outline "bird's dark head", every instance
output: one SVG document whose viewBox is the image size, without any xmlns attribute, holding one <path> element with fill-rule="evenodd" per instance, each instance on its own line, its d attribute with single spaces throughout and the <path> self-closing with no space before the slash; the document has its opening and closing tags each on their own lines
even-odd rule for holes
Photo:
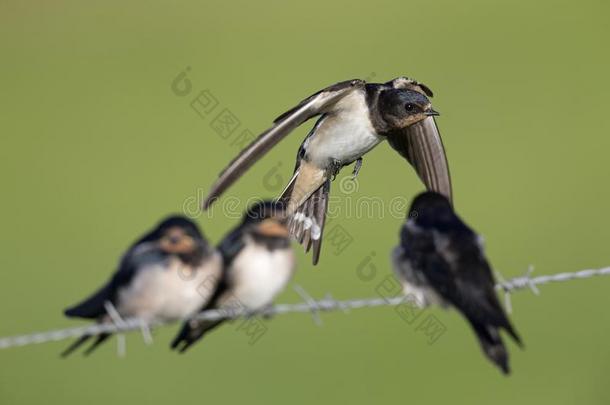
<svg viewBox="0 0 610 405">
<path fill-rule="evenodd" d="M 384 90 L 379 94 L 378 105 L 380 116 L 391 129 L 402 129 L 414 124 L 425 119 L 426 117 L 440 114 L 434 110 L 430 101 L 426 95 L 420 92 L 413 90 L 398 88 L 393 88 Z"/>
<path fill-rule="evenodd" d="M 408 212 L 408 221 L 413 221 L 419 226 L 427 228 L 432 228 L 443 229 L 455 223 L 457 218 L 449 201 L 446 197 L 441 194 L 432 191 L 428 191 L 420 194 L 415 197 Z"/>
<path fill-rule="evenodd" d="M 244 215 L 243 224 L 251 229 L 256 234 L 260 236 L 274 238 L 289 238 L 289 232 L 287 225 L 288 219 L 286 215 L 286 208 L 284 203 L 277 201 L 261 201 L 250 206 Z"/>
<path fill-rule="evenodd" d="M 431 89 L 426 85 L 414 79 L 403 76 L 394 79 L 384 84 L 391 86 L 396 89 L 405 89 L 417 91 L 429 97 L 433 97 L 433 93 Z"/>
<path fill-rule="evenodd" d="M 169 254 L 175 254 L 188 261 L 194 259 L 203 257 L 208 248 L 208 243 L 196 224 L 187 218 L 182 216 L 170 216 L 159 223 L 155 229 L 148 236 L 144 241 L 154 241 L 158 243 L 161 250 Z"/>
</svg>

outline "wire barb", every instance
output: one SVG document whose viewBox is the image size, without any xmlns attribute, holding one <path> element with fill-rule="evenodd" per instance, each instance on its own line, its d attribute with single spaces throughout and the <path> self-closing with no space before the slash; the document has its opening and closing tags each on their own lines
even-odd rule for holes
<svg viewBox="0 0 610 405">
<path fill-rule="evenodd" d="M 105 301 L 104 304 L 107 313 L 111 319 L 112 323 L 119 328 L 125 328 L 125 322 L 116 309 L 113 304 L 109 301 Z M 117 355 L 122 358 L 126 356 L 126 338 L 124 333 L 117 333 Z"/>
<path fill-rule="evenodd" d="M 150 327 L 149 326 L 144 320 L 141 320 L 140 329 L 143 339 L 144 343 L 147 345 L 152 345 L 153 343 L 153 339 Z"/>
<path fill-rule="evenodd" d="M 322 326 L 323 323 L 319 315 L 319 311 L 320 307 L 318 303 L 313 298 L 304 288 L 297 284 L 293 284 L 293 289 L 297 294 L 301 296 L 301 297 L 308 306 L 311 312 L 311 314 L 315 324 L 318 326 Z"/>
<path fill-rule="evenodd" d="M 122 334 L 126 332 L 140 330 L 146 343 L 152 343 L 152 336 L 149 330 L 172 322 L 146 322 L 138 318 L 122 319 L 112 304 L 108 302 L 105 307 L 112 322 L 42 332 L 25 335 L 0 338 L 0 349 L 6 349 L 14 347 L 51 342 L 80 337 L 84 335 L 98 335 L 104 333 L 113 333 Z M 317 323 L 321 322 L 319 312 L 340 310 L 347 313 L 351 310 L 361 308 L 400 305 L 404 300 L 404 296 L 386 297 L 377 297 L 361 299 L 343 300 L 336 300 L 329 294 L 319 301 L 314 300 L 302 287 L 296 285 L 292 288 L 303 298 L 304 302 L 289 304 L 278 304 L 266 309 L 262 312 L 267 315 L 277 315 L 291 313 L 311 313 Z M 536 296 L 540 293 L 537 286 L 544 284 L 569 281 L 610 275 L 610 267 L 569 272 L 531 277 L 533 266 L 529 266 L 525 275 L 506 280 L 500 274 L 496 275 L 499 281 L 496 285 L 496 289 L 504 292 L 506 298 L 514 292 L 526 289 L 530 289 Z M 242 317 L 252 315 L 244 310 L 234 311 L 208 310 L 183 320 L 214 320 Z M 123 348 L 119 347 L 119 353 L 125 353 L 124 341 Z M 509 297 L 507 311 L 511 309 Z"/>
<path fill-rule="evenodd" d="M 511 299 L 510 290 L 504 287 L 507 283 L 503 276 L 499 270 L 495 269 L 494 271 L 496 278 L 498 282 L 495 287 L 498 290 L 502 289 L 504 298 L 504 306 L 508 314 L 512 314 L 512 303 Z"/>
</svg>

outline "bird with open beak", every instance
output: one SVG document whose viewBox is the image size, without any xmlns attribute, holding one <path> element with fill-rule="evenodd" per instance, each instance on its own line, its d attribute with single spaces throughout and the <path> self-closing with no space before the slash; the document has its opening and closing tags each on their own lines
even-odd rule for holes
<svg viewBox="0 0 610 405">
<path fill-rule="evenodd" d="M 495 283 L 490 266 L 485 256 L 481 238 L 460 219 L 445 196 L 434 192 L 426 192 L 417 196 L 412 203 L 407 219 L 401 229 L 399 245 L 394 249 L 392 257 L 396 275 L 403 285 L 405 294 L 421 307 L 433 304 L 455 307 L 466 319 L 473 329 L 486 356 L 507 375 L 509 372 L 508 353 L 500 334 L 500 330 L 504 329 L 521 347 L 521 341 L 501 306 L 495 293 Z"/>
<path fill-rule="evenodd" d="M 368 83 L 358 79 L 341 82 L 321 90 L 309 97 L 276 119 L 273 126 L 262 134 L 247 147 L 227 166 L 211 189 L 204 203 L 205 210 L 232 184 L 277 143 L 304 122 L 315 116 L 320 116 L 297 152 L 295 171 L 281 197 L 290 218 L 289 228 L 292 236 L 302 244 L 308 252 L 313 247 L 312 261 L 315 265 L 319 259 L 331 181 L 343 167 L 355 162 L 353 176 L 356 177 L 361 166 L 363 156 L 386 138 L 391 146 L 412 165 L 427 188 L 452 198 L 451 182 L 444 148 L 434 118 L 438 113 L 433 109 L 429 97 L 433 95 L 428 87 L 411 79 L 400 77 L 386 83 Z"/>
<path fill-rule="evenodd" d="M 276 296 L 284 289 L 295 271 L 296 263 L 288 228 L 284 203 L 267 201 L 255 204 L 248 209 L 239 225 L 223 239 L 218 248 L 222 255 L 224 266 L 222 277 L 209 303 L 200 309 L 205 310 L 216 309 L 221 310 L 240 310 L 249 313 L 260 311 L 271 305 Z M 223 319 L 211 321 L 193 319 L 186 322 L 170 347 L 174 349 L 183 352 L 214 328 L 223 323 Z"/>
<path fill-rule="evenodd" d="M 211 297 L 211 291 L 200 287 L 204 285 L 215 285 L 221 277 L 222 261 L 220 254 L 208 243 L 196 224 L 184 217 L 173 216 L 166 219 L 132 245 L 124 255 L 115 274 L 104 286 L 87 299 L 65 311 L 66 316 L 91 319 L 101 323 L 113 322 L 108 310 L 109 305 L 114 308 L 121 318 L 137 318 L 147 322 L 180 320 L 195 314 Z M 67 356 L 93 336 L 85 334 L 63 352 L 61 356 Z M 99 334 L 84 354 L 88 354 L 110 337 L 110 333 Z"/>
</svg>

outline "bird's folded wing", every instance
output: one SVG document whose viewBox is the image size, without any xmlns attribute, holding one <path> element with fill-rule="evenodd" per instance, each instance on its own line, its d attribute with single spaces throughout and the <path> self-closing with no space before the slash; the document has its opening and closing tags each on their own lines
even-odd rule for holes
<svg viewBox="0 0 610 405">
<path fill-rule="evenodd" d="M 423 120 L 400 131 L 393 133 L 387 137 L 390 145 L 409 161 L 428 190 L 432 190 L 444 195 L 452 202 L 452 188 L 448 164 L 443 144 L 435 121 L 433 117 L 428 117 Z"/>
<path fill-rule="evenodd" d="M 218 246 L 218 250 L 222 256 L 224 265 L 226 267 L 230 266 L 230 265 L 238 254 L 242 251 L 245 246 L 243 229 L 241 225 L 235 228 L 227 235 L 223 239 Z"/>
<path fill-rule="evenodd" d="M 491 268 L 480 247 L 476 234 L 470 232 L 466 234 L 456 234 L 448 241 L 442 241 L 443 237 L 437 233 L 433 236 L 439 263 L 444 263 L 445 280 L 451 279 L 450 282 L 439 283 L 440 266 L 435 266 L 426 272 L 427 277 L 436 288 L 441 284 L 445 284 L 444 296 L 470 320 L 479 323 L 487 324 L 503 328 L 512 336 L 516 343 L 521 344 L 520 338 L 511 324 L 500 304 L 495 291 L 495 282 Z"/>
<path fill-rule="evenodd" d="M 69 308 L 64 311 L 64 314 L 69 317 L 76 317 L 94 319 L 98 318 L 106 312 L 104 304 L 107 301 L 111 300 L 113 296 L 113 291 L 110 285 L 108 284 L 78 304 Z"/>
<path fill-rule="evenodd" d="M 318 92 L 304 100 L 295 107 L 278 117 L 271 128 L 264 132 L 240 153 L 221 173 L 218 179 L 213 185 L 202 207 L 206 209 L 229 187 L 259 159 L 282 139 L 297 127 L 307 120 L 315 116 L 329 111 L 335 103 L 353 91 L 363 87 L 366 82 L 356 79 L 335 84 Z"/>
</svg>

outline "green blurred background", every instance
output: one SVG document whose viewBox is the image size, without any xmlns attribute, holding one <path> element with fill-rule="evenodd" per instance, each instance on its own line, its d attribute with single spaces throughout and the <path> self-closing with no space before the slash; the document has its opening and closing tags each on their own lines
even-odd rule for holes
<svg viewBox="0 0 610 405">
<path fill-rule="evenodd" d="M 261 131 L 278 114 L 321 87 L 356 76 L 379 82 L 404 74 L 426 82 L 436 93 L 434 101 L 452 168 L 456 205 L 461 213 L 485 238 L 491 263 L 506 277 L 521 275 L 531 262 L 539 275 L 609 265 L 610 202 L 608 157 L 610 126 L 608 122 L 610 5 L 603 1 L 456 1 L 424 2 L 380 1 L 373 3 L 311 1 L 298 3 L 212 2 L 26 2 L 0 1 L 1 88 L 0 95 L 0 169 L 2 196 L 0 247 L 0 336 L 84 324 L 63 318 L 62 309 L 87 295 L 109 276 L 126 246 L 166 214 L 181 211 L 199 198 L 238 149 L 233 138 L 223 139 L 210 126 L 215 114 L 225 107 L 241 122 L 239 130 Z M 513 375 L 506 379 L 483 358 L 469 328 L 454 311 L 430 310 L 446 326 L 446 333 L 433 344 L 388 307 L 322 315 L 324 325 L 318 328 L 306 313 L 278 317 L 267 324 L 268 332 L 254 345 L 232 325 L 221 329 L 184 356 L 174 355 L 167 346 L 177 327 L 158 329 L 153 346 L 145 346 L 138 334 L 128 336 L 128 357 L 117 359 L 115 340 L 86 360 L 78 355 L 63 361 L 57 357 L 68 341 L 0 351 L 0 402 L 5 404 L 130 402 L 135 403 L 393 403 L 542 404 L 607 403 L 610 362 L 608 299 L 610 279 L 594 279 L 544 286 L 540 298 L 527 291 L 513 296 L 513 319 L 527 346 L 523 352 L 509 342 Z M 336 218 L 333 226 L 341 226 L 353 240 L 340 254 L 328 244 L 316 269 L 300 251 L 296 281 L 317 298 L 330 291 L 337 298 L 375 296 L 378 285 L 390 274 L 388 251 L 396 243 L 400 217 L 385 215 L 381 218 Z M 334 204 L 365 196 L 410 198 L 423 187 L 402 159 L 384 144 L 366 156 L 357 191 Z M 272 197 L 279 191 L 264 180 L 275 167 L 286 181 L 306 127 L 281 144 L 229 191 L 231 198 Z M 216 242 L 237 220 L 216 214 L 197 217 L 209 238 Z M 205 88 L 220 102 L 215 113 L 201 118 L 189 104 Z M 173 94 L 170 83 L 187 67 L 192 90 L 186 97 Z M 375 270 L 369 278 L 358 277 L 357 268 L 368 257 Z M 301 299 L 290 289 L 278 301 L 292 303 Z"/>
</svg>

